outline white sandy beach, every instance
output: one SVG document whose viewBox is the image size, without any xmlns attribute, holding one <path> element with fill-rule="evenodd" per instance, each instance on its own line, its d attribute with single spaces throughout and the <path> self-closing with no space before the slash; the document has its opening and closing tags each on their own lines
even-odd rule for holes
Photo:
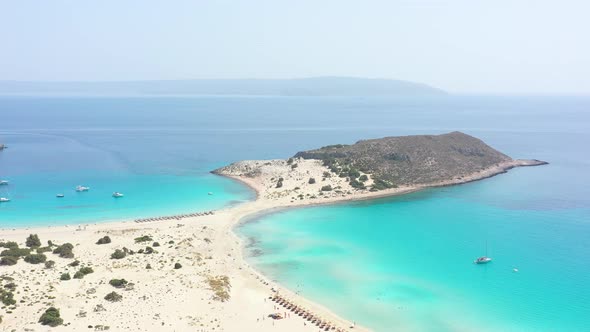
<svg viewBox="0 0 590 332">
<path fill-rule="evenodd" d="M 326 168 L 317 160 L 297 160 L 298 167 L 294 169 L 283 160 L 267 161 L 248 161 L 235 164 L 223 174 L 246 183 L 258 192 L 256 201 L 218 211 L 211 215 L 162 221 L 143 222 L 125 221 L 110 223 L 25 229 L 1 229 L 0 241 L 17 241 L 22 248 L 27 235 L 37 233 L 44 246 L 50 239 L 54 244 L 73 243 L 75 258 L 84 266 L 91 266 L 94 271 L 83 278 L 60 281 L 60 275 L 68 271 L 72 276 L 80 268 L 67 266 L 75 259 L 60 258 L 57 254 L 46 253 L 48 260 L 56 261 L 55 268 L 46 269 L 43 264 L 32 265 L 20 259 L 16 265 L 0 267 L 0 276 L 12 278 L 16 286 L 15 295 L 16 309 L 6 307 L 0 311 L 1 316 L 0 331 L 38 331 L 51 330 L 62 331 L 100 330 L 108 326 L 111 331 L 317 331 L 319 327 L 270 300 L 276 292 L 335 327 L 332 331 L 365 331 L 366 329 L 338 316 L 321 306 L 293 293 L 259 274 L 244 259 L 242 251 L 243 244 L 233 231 L 234 227 L 247 216 L 278 208 L 322 204 L 403 194 L 427 187 L 457 184 L 483 179 L 503 172 L 512 167 L 533 165 L 534 161 L 517 160 L 501 164 L 468 176 L 443 182 L 417 186 L 409 186 L 375 192 L 354 189 L 343 179 L 332 177 L 322 180 Z M 60 309 L 64 325 L 52 328 L 38 324 L 39 317 L 50 305 Z M 229 298 L 226 302 L 215 298 L 208 279 L 226 276 L 231 286 L 227 290 Z M 117 260 L 109 258 L 115 249 L 127 248 L 134 251 L 150 246 L 154 241 L 160 244 L 152 254 L 136 253 Z M 113 278 L 124 278 L 134 285 L 125 289 L 116 289 L 108 283 Z M 120 302 L 109 302 L 103 298 L 113 290 L 124 296 Z M 112 243 L 100 245 L 94 243 L 106 234 L 111 238 Z M 135 243 L 134 238 L 149 235 L 154 240 L 144 243 Z M 318 195 L 321 187 L 328 184 L 338 189 Z M 276 312 L 287 318 L 275 320 L 267 316 Z M 283 186 L 277 189 L 276 180 L 283 177 Z M 181 264 L 183 268 L 173 269 L 176 262 Z M 311 177 L 316 178 L 316 183 L 308 184 Z"/>
</svg>

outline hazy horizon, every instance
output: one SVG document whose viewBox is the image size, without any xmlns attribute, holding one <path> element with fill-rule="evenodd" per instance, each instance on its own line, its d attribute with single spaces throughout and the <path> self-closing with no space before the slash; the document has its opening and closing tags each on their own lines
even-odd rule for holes
<svg viewBox="0 0 590 332">
<path fill-rule="evenodd" d="M 0 4 L 0 35 L 3 41 L 3 51 L 0 55 L 0 81 L 59 81 L 92 82 L 213 79 L 290 79 L 314 77 L 350 77 L 400 80 L 425 84 L 456 94 L 515 94 L 590 95 L 590 36 L 584 32 L 590 30 L 590 23 L 585 16 L 590 10 L 590 2 L 568 0 L 560 2 L 524 0 L 516 3 L 508 0 L 489 2 L 460 0 L 368 1 L 361 3 L 350 1 L 299 1 L 199 2 L 182 0 L 169 2 L 118 1 L 108 0 L 97 3 L 64 1 L 40 2 L 26 0 Z"/>
</svg>

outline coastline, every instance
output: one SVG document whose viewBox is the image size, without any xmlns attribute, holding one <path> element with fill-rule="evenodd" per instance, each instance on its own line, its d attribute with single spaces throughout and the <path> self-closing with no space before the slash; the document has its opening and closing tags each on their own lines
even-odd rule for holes
<svg viewBox="0 0 590 332">
<path fill-rule="evenodd" d="M 160 302 L 171 303 L 158 314 L 175 323 L 169 327 L 177 331 L 194 330 L 196 325 L 226 331 L 252 330 L 265 331 L 275 331 L 275 325 L 285 331 L 316 331 L 316 327 L 297 316 L 276 321 L 264 317 L 271 313 L 289 311 L 281 307 L 277 309 L 276 304 L 268 299 L 276 291 L 294 302 L 344 330 L 350 330 L 351 322 L 337 315 L 319 304 L 313 302 L 272 281 L 247 263 L 244 256 L 244 241 L 235 232 L 236 227 L 252 218 L 282 209 L 374 199 L 405 194 L 428 188 L 461 184 L 479 180 L 504 173 L 513 167 L 540 165 L 545 162 L 515 160 L 509 163 L 500 164 L 467 177 L 426 185 L 408 186 L 376 192 L 369 192 L 324 198 L 320 200 L 293 200 L 288 197 L 270 199 L 264 195 L 268 192 L 263 183 L 251 178 L 225 174 L 218 174 L 244 183 L 256 192 L 256 200 L 218 210 L 214 215 L 184 219 L 176 223 L 172 221 L 160 221 L 145 223 L 122 221 L 85 225 L 83 230 L 75 230 L 73 226 L 50 226 L 2 230 L 1 240 L 12 240 L 21 243 L 31 233 L 37 233 L 42 240 L 50 239 L 57 243 L 72 242 L 82 255 L 75 257 L 83 262 L 93 261 L 95 270 L 87 279 L 58 282 L 57 275 L 71 262 L 48 253 L 49 258 L 56 261 L 56 271 L 50 279 L 41 266 L 30 265 L 20 261 L 15 266 L 0 267 L 2 275 L 16 275 L 27 279 L 29 283 L 38 282 L 41 287 L 51 286 L 58 290 L 52 303 L 62 310 L 62 316 L 70 324 L 60 329 L 67 330 L 81 329 L 98 321 L 121 328 L 136 326 L 144 332 L 161 327 L 158 319 L 151 322 L 137 315 L 137 311 L 163 307 Z M 165 280 L 171 269 L 164 266 L 156 272 L 156 276 L 148 277 L 139 261 L 125 264 L 109 259 L 110 252 L 125 245 L 132 249 L 138 246 L 130 240 L 147 232 L 160 235 L 153 237 L 172 238 L 177 243 L 186 243 L 182 253 L 170 251 L 168 258 L 193 257 L 183 261 L 184 269 L 172 271 L 181 284 L 189 284 L 196 274 L 204 279 L 208 275 L 227 275 L 231 282 L 230 299 L 226 302 L 217 302 L 211 299 L 211 289 L 198 283 L 189 289 L 172 289 Z M 115 274 L 131 280 L 140 280 L 164 299 L 150 299 L 132 303 L 121 302 L 126 306 L 134 308 L 134 319 L 128 316 L 112 317 L 95 312 L 91 314 L 93 305 L 103 304 L 107 306 L 101 296 L 88 296 L 88 287 L 105 292 L 112 289 L 102 284 Z M 30 323 L 36 320 L 44 306 L 18 306 L 14 314 L 4 315 L 0 328 L 20 327 L 39 328 L 38 324 Z M 94 241 L 106 233 L 113 238 L 113 244 L 107 247 L 94 245 Z M 186 296 L 187 305 L 179 309 L 177 299 Z M 185 312 L 192 307 L 203 317 L 194 317 Z M 83 318 L 76 312 L 81 306 L 89 308 Z M 143 287 L 136 287 L 132 292 L 138 298 Z M 364 327 L 355 325 L 354 331 L 369 331 Z M 205 232 L 207 236 L 196 242 L 203 235 L 194 235 Z M 80 304 L 86 293 L 86 305 Z M 208 253 L 211 259 L 200 259 Z M 39 273 L 28 273 L 35 268 Z M 190 239 L 184 238 L 191 233 Z"/>
</svg>

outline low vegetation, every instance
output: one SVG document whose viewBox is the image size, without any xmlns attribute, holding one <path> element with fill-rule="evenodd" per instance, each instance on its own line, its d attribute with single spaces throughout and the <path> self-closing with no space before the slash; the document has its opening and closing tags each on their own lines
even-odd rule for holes
<svg viewBox="0 0 590 332">
<path fill-rule="evenodd" d="M 121 301 L 123 297 L 119 294 L 113 291 L 113 292 L 107 294 L 104 298 L 106 300 L 112 302 L 117 302 Z"/>
<path fill-rule="evenodd" d="M 101 238 L 95 243 L 99 245 L 111 243 L 111 240 L 109 236 L 105 236 Z"/>
<path fill-rule="evenodd" d="M 111 255 L 111 259 L 121 259 L 125 257 L 126 257 L 127 253 L 124 251 L 120 249 L 116 249 Z"/>
<path fill-rule="evenodd" d="M 16 304 L 16 300 L 14 298 L 14 292 L 4 288 L 0 288 L 0 302 L 6 306 L 8 306 Z"/>
<path fill-rule="evenodd" d="M 77 279 L 81 279 L 85 276 L 94 272 L 92 268 L 90 267 L 82 267 L 74 274 L 74 278 Z"/>
<path fill-rule="evenodd" d="M 41 242 L 37 234 L 30 234 L 25 243 L 27 247 L 32 248 L 36 248 L 41 246 Z"/>
<path fill-rule="evenodd" d="M 321 191 L 332 191 L 333 189 L 331 185 L 326 185 L 321 187 Z"/>
<path fill-rule="evenodd" d="M 221 276 L 207 276 L 207 282 L 212 291 L 214 292 L 213 299 L 219 301 L 224 302 L 229 300 L 230 296 L 229 291 L 231 287 L 230 282 L 228 276 L 221 275 Z"/>
<path fill-rule="evenodd" d="M 8 266 L 17 264 L 19 257 L 9 256 L 3 256 L 5 257 L 0 257 L 0 265 Z"/>
<path fill-rule="evenodd" d="M 45 311 L 40 318 L 39 321 L 42 325 L 47 325 L 53 327 L 59 326 L 59 325 L 63 324 L 63 320 L 60 316 L 60 310 L 53 307 L 51 307 Z"/>
<path fill-rule="evenodd" d="M 30 254 L 24 257 L 25 262 L 32 264 L 37 264 L 45 262 L 47 258 L 44 254 Z"/>
<path fill-rule="evenodd" d="M 124 288 L 128 283 L 129 282 L 124 279 L 111 279 L 109 282 L 110 285 L 116 288 Z"/>
<path fill-rule="evenodd" d="M 148 235 L 143 235 L 145 236 L 138 237 L 134 239 L 136 243 L 149 242 L 153 241 L 153 239 Z"/>
<path fill-rule="evenodd" d="M 70 243 L 66 243 L 59 246 L 55 249 L 53 251 L 54 254 L 58 254 L 60 256 L 58 257 L 67 258 L 74 258 L 73 250 L 74 246 Z"/>
</svg>

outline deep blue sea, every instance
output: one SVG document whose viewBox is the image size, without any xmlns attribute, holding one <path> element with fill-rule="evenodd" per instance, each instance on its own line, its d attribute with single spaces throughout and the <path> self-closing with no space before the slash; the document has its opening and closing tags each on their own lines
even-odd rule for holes
<svg viewBox="0 0 590 332">
<path fill-rule="evenodd" d="M 303 149 L 391 135 L 432 134 L 458 130 L 474 135 L 513 157 L 544 159 L 551 165 L 517 169 L 491 179 L 454 187 L 433 189 L 400 197 L 363 202 L 288 210 L 250 219 L 236 230 L 247 241 L 248 260 L 269 277 L 334 310 L 350 320 L 383 331 L 590 331 L 590 147 L 590 97 L 507 97 L 456 96 L 424 99 L 358 98 L 244 97 L 73 98 L 0 97 L 0 142 L 10 147 L 0 153 L 0 179 L 10 180 L 10 185 L 0 187 L 0 197 L 12 198 L 12 202 L 0 203 L 0 228 L 92 222 L 219 208 L 254 199 L 253 193 L 241 184 L 209 174 L 209 170 L 240 159 L 286 158 Z M 482 267 L 472 264 L 473 259 L 487 252 L 495 261 Z M 75 193 L 75 185 L 91 186 L 89 193 Z M 122 191 L 126 197 L 114 200 L 111 192 Z M 55 198 L 56 193 L 65 193 L 65 198 Z"/>
</svg>

